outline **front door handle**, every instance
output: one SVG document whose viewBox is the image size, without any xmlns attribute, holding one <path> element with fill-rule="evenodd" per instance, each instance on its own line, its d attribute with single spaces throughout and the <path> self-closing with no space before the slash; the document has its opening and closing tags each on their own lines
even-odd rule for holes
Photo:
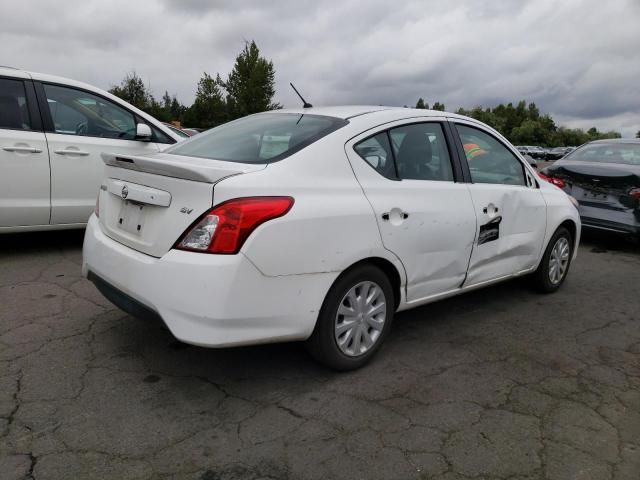
<svg viewBox="0 0 640 480">
<path fill-rule="evenodd" d="M 30 147 L 14 146 L 16 147 L 3 147 L 3 151 L 4 150 L 8 152 L 31 153 L 41 153 L 43 149 L 41 149 Z"/>
<path fill-rule="evenodd" d="M 498 207 L 491 204 L 483 208 L 483 213 L 487 214 L 488 213 L 490 208 L 493 213 L 497 213 L 499 211 Z"/>
<path fill-rule="evenodd" d="M 85 151 L 64 149 L 65 150 L 56 150 L 54 153 L 61 155 L 69 155 L 86 156 L 90 155 L 90 153 Z"/>
</svg>

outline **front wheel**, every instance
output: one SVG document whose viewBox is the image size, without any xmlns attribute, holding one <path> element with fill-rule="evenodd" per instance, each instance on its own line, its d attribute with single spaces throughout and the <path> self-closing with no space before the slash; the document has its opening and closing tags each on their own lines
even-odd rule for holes
<svg viewBox="0 0 640 480">
<path fill-rule="evenodd" d="M 554 234 L 549 242 L 539 266 L 533 276 L 533 282 L 536 289 L 544 293 L 550 293 L 555 291 L 561 286 L 565 279 L 568 272 L 573 254 L 573 240 L 571 235 L 566 228 L 560 227 Z"/>
<path fill-rule="evenodd" d="M 324 364 L 337 370 L 352 370 L 362 367 L 375 355 L 389 332 L 395 309 L 393 289 L 387 276 L 378 268 L 372 265 L 362 265 L 349 270 L 339 277 L 329 291 L 322 306 L 314 331 L 306 343 L 307 348 L 314 358 Z"/>
</svg>

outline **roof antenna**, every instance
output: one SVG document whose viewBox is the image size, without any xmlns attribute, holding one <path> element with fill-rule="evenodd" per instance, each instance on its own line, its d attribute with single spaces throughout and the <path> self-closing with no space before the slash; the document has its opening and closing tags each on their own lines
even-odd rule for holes
<svg viewBox="0 0 640 480">
<path fill-rule="evenodd" d="M 314 106 L 306 101 L 298 91 L 294 85 L 290 81 L 290 85 L 292 88 L 302 101 L 303 103 L 303 108 L 311 108 Z"/>
</svg>

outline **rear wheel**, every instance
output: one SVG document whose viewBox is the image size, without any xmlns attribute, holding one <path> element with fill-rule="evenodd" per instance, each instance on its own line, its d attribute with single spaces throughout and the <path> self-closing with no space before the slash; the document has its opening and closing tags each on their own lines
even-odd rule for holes
<svg viewBox="0 0 640 480">
<path fill-rule="evenodd" d="M 535 288 L 544 293 L 550 293 L 555 291 L 561 286 L 565 279 L 569 269 L 573 252 L 573 240 L 571 235 L 566 228 L 560 227 L 554 234 L 549 243 L 538 268 L 533 275 L 533 280 Z"/>
<path fill-rule="evenodd" d="M 339 370 L 349 370 L 356 369 L 366 364 L 376 353 L 390 330 L 394 312 L 394 294 L 390 281 L 382 271 L 373 265 L 362 265 L 349 270 L 339 277 L 329 291 L 322 306 L 313 334 L 306 343 L 307 348 L 315 359 L 332 368 Z"/>
</svg>

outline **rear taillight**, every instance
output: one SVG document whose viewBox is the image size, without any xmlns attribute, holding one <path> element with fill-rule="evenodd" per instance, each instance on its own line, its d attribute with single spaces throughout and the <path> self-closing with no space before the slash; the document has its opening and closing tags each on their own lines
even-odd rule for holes
<svg viewBox="0 0 640 480">
<path fill-rule="evenodd" d="M 629 191 L 629 196 L 633 197 L 637 199 L 640 199 L 640 188 L 633 188 L 633 189 Z"/>
<path fill-rule="evenodd" d="M 292 207 L 294 199 L 290 197 L 248 197 L 229 200 L 214 207 L 192 224 L 173 247 L 177 249 L 219 254 L 236 254 L 249 236 L 258 226 L 265 222 L 285 215 Z"/>
<path fill-rule="evenodd" d="M 556 177 L 552 177 L 544 174 L 540 172 L 538 172 L 539 177 L 544 180 L 560 188 L 564 188 L 567 184 L 561 179 Z"/>
</svg>

